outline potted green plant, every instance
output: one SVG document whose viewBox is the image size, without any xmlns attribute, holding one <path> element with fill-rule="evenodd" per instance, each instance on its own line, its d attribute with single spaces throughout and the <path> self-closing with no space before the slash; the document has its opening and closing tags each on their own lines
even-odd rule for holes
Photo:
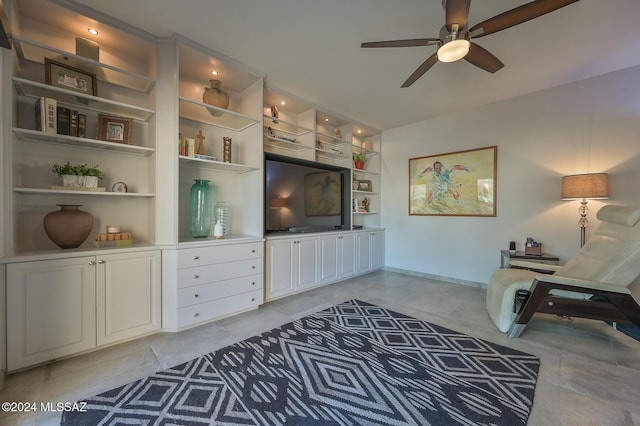
<svg viewBox="0 0 640 426">
<path fill-rule="evenodd" d="M 354 167 L 357 169 L 364 169 L 366 158 L 365 154 L 363 153 L 353 153 L 353 157 Z"/>
<path fill-rule="evenodd" d="M 86 167 L 86 165 L 82 165 L 83 169 L 82 171 L 85 178 L 85 187 L 94 188 L 98 187 L 98 181 L 104 179 L 105 173 L 99 169 L 99 165 L 96 165 L 92 167 Z"/>
<path fill-rule="evenodd" d="M 62 178 L 63 187 L 86 187 L 93 188 L 97 187 L 98 180 L 103 179 L 105 175 L 99 168 L 99 166 L 89 167 L 85 164 L 72 165 L 68 160 L 65 164 L 54 164 L 52 167 L 52 171 Z"/>
</svg>

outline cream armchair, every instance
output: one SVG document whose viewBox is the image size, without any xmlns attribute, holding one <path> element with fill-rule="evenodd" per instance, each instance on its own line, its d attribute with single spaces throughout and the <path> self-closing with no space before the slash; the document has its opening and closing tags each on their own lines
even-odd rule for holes
<svg viewBox="0 0 640 426">
<path fill-rule="evenodd" d="M 525 262 L 511 262 L 519 268 L 501 269 L 493 274 L 488 284 L 486 303 L 488 313 L 500 331 L 509 333 L 509 337 L 519 337 L 535 312 L 549 313 L 571 317 L 581 317 L 621 323 L 630 323 L 640 326 L 640 307 L 626 286 L 640 275 L 640 208 L 608 205 L 598 210 L 597 217 L 602 222 L 587 242 L 576 255 L 563 266 L 558 267 Z"/>
</svg>

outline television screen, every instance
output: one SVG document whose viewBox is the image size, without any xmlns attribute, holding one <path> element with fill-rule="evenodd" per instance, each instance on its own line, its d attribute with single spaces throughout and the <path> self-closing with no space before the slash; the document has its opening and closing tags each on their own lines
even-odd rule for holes
<svg viewBox="0 0 640 426">
<path fill-rule="evenodd" d="M 272 154 L 267 154 L 265 162 L 265 228 L 267 233 L 282 232 L 318 232 L 350 228 L 350 216 L 348 206 L 349 192 L 344 183 L 350 182 L 350 173 L 348 169 Z"/>
</svg>

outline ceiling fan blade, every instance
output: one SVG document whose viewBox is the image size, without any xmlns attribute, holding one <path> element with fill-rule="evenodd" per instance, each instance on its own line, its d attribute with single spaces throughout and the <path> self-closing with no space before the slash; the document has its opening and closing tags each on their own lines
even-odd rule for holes
<svg viewBox="0 0 640 426">
<path fill-rule="evenodd" d="M 493 73 L 504 67 L 503 63 L 487 50 L 480 46 L 474 43 L 471 43 L 469 53 L 463 58 L 468 62 L 488 72 Z"/>
<path fill-rule="evenodd" d="M 460 31 L 467 26 L 470 6 L 470 0 L 446 0 L 446 27 L 448 31 L 451 31 L 453 24 L 458 24 L 458 31 Z"/>
<path fill-rule="evenodd" d="M 437 52 L 431 56 L 417 68 L 411 76 L 405 81 L 401 87 L 404 88 L 409 87 L 433 66 L 438 60 L 437 56 Z"/>
<path fill-rule="evenodd" d="M 551 12 L 580 0 L 536 0 L 502 13 L 473 26 L 469 31 L 472 38 L 477 38 L 494 33 L 531 20 Z"/>
<path fill-rule="evenodd" d="M 369 48 L 392 47 L 403 47 L 426 46 L 436 44 L 440 41 L 438 38 L 424 38 L 422 39 L 393 40 L 389 41 L 367 42 L 361 44 L 361 48 Z"/>
</svg>

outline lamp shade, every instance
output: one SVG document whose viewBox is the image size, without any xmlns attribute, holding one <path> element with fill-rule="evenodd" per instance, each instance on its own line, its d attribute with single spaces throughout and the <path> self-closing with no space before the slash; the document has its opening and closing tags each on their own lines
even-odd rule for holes
<svg viewBox="0 0 640 426">
<path fill-rule="evenodd" d="M 562 181 L 561 197 L 563 200 L 582 199 L 609 199 L 608 173 L 591 173 L 589 174 L 582 174 L 563 176 Z"/>
</svg>

